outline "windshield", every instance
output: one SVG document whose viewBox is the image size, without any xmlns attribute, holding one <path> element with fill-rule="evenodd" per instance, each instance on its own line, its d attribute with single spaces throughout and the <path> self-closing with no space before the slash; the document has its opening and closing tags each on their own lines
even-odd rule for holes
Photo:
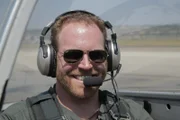
<svg viewBox="0 0 180 120">
<path fill-rule="evenodd" d="M 121 53 L 121 61 L 122 67 L 119 74 L 115 78 L 120 89 L 151 91 L 179 91 L 180 87 L 180 61 L 180 4 L 180 0 L 120 0 L 116 1 L 92 0 L 87 1 L 79 0 L 67 0 L 62 2 L 61 0 L 53 0 L 53 2 L 49 0 L 39 0 L 36 6 L 33 14 L 26 31 L 24 37 L 10 81 L 8 86 L 6 100 L 5 102 L 16 102 L 37 94 L 46 90 L 55 83 L 56 80 L 50 77 L 42 76 L 38 70 L 36 61 L 39 44 L 39 37 L 42 29 L 45 26 L 56 17 L 65 11 L 78 9 L 87 10 L 96 14 L 105 20 L 109 20 L 114 26 L 114 30 L 117 34 L 117 40 Z M 105 82 L 101 88 L 104 89 L 112 90 L 111 82 Z M 48 34 L 45 41 L 49 40 Z"/>
<path fill-rule="evenodd" d="M 1 0 L 0 3 L 0 36 L 2 36 L 2 33 L 5 28 L 4 28 L 6 24 L 9 17 L 11 11 L 15 2 L 15 0 Z M 0 41 L 1 43 L 1 38 Z"/>
</svg>

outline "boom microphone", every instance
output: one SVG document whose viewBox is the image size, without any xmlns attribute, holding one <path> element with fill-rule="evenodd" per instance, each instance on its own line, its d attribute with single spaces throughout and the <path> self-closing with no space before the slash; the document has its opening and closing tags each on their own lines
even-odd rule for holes
<svg viewBox="0 0 180 120">
<path fill-rule="evenodd" d="M 87 87 L 97 86 L 101 86 L 103 82 L 103 79 L 101 77 L 97 77 L 93 76 L 95 77 L 89 76 L 88 76 L 84 78 L 83 81 L 84 85 Z"/>
</svg>

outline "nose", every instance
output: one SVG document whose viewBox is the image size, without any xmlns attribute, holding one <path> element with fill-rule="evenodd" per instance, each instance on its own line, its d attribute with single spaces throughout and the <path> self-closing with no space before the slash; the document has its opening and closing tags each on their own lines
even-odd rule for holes
<svg viewBox="0 0 180 120">
<path fill-rule="evenodd" d="M 90 61 L 89 62 L 88 54 L 84 54 L 82 59 L 79 65 L 79 68 L 84 70 L 88 70 L 92 69 L 92 65 Z"/>
</svg>

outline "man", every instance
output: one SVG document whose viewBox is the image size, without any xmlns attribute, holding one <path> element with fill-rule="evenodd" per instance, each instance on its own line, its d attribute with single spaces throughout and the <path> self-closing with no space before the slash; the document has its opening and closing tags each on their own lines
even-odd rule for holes
<svg viewBox="0 0 180 120">
<path fill-rule="evenodd" d="M 60 119 L 69 120 L 94 120 L 98 119 L 105 120 L 112 120 L 116 119 L 125 120 L 153 120 L 144 109 L 136 103 L 131 100 L 126 100 L 122 98 L 119 99 L 117 96 L 109 92 L 99 90 L 100 84 L 96 84 L 92 83 L 92 85 L 87 85 L 84 81 L 88 78 L 88 82 L 94 79 L 97 80 L 93 82 L 104 80 L 106 75 L 109 68 L 108 62 L 113 62 L 107 60 L 111 53 L 108 52 L 108 48 L 106 44 L 107 35 L 106 31 L 106 27 L 104 21 L 99 18 L 91 13 L 84 11 L 78 11 L 73 11 L 65 13 L 57 18 L 53 24 L 49 27 L 51 30 L 51 45 L 45 45 L 43 40 L 41 37 L 41 45 L 42 49 L 40 53 L 44 54 L 47 49 L 48 53 L 48 47 L 52 48 L 50 49 L 51 53 L 54 58 L 51 58 L 54 63 L 51 74 L 55 74 L 57 81 L 53 88 L 35 97 L 29 98 L 25 101 L 20 102 L 13 105 L 0 114 L 0 120 L 41 120 L 45 119 L 50 120 Z M 48 75 L 51 73 L 47 73 L 48 76 L 55 76 L 53 75 Z M 114 71 L 112 69 L 109 71 Z M 43 61 L 39 61 L 40 63 Z"/>
</svg>

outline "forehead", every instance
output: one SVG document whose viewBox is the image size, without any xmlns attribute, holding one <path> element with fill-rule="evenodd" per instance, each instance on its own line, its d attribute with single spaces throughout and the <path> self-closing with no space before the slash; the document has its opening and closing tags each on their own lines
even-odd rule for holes
<svg viewBox="0 0 180 120">
<path fill-rule="evenodd" d="M 85 50 L 100 49 L 104 49 L 104 38 L 103 34 L 100 30 L 97 25 L 93 24 L 77 23 L 70 23 L 65 25 L 64 25 L 61 31 L 59 32 L 58 37 L 58 42 L 59 49 L 63 50 L 70 49 L 81 49 Z"/>
</svg>

